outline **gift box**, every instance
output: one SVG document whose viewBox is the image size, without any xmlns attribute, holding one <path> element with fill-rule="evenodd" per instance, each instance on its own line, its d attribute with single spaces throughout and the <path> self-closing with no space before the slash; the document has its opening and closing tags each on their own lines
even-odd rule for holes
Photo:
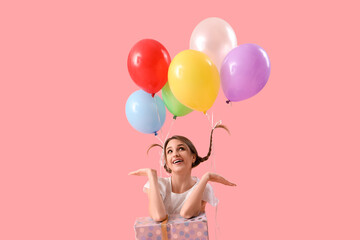
<svg viewBox="0 0 360 240">
<path fill-rule="evenodd" d="M 149 217 L 143 217 L 136 219 L 134 227 L 135 229 L 136 240 L 208 240 L 208 230 L 207 219 L 205 213 L 203 213 L 198 216 L 188 219 L 184 218 L 179 215 L 172 215 L 168 217 L 168 219 L 162 222 L 157 222 L 153 220 Z"/>
</svg>

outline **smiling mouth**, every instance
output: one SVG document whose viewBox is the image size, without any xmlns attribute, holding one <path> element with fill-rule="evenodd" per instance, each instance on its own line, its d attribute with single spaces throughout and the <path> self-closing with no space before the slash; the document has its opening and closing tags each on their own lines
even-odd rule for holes
<svg viewBox="0 0 360 240">
<path fill-rule="evenodd" d="M 183 162 L 183 160 L 177 159 L 172 162 L 174 164 L 178 164 Z"/>
</svg>

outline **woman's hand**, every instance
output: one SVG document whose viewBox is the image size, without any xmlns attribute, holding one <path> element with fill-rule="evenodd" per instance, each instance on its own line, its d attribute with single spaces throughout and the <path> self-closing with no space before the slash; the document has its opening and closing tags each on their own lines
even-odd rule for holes
<svg viewBox="0 0 360 240">
<path fill-rule="evenodd" d="M 229 186 L 236 186 L 236 184 L 231 182 L 227 180 L 221 176 L 215 173 L 209 172 L 208 172 L 202 177 L 204 177 L 208 180 L 206 181 L 216 182 Z"/>
<path fill-rule="evenodd" d="M 142 168 L 144 169 L 139 169 L 135 171 L 129 173 L 128 175 L 144 176 L 148 176 L 149 177 L 151 175 L 157 175 L 157 174 L 156 170 L 148 168 Z"/>
</svg>

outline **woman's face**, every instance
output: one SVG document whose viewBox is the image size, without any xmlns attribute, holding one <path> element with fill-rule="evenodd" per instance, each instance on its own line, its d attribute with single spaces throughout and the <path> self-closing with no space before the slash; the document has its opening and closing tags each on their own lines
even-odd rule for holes
<svg viewBox="0 0 360 240">
<path fill-rule="evenodd" d="M 192 165 L 192 164 L 196 159 L 196 155 L 192 153 L 191 152 L 190 148 L 183 142 L 177 139 L 173 139 L 168 142 L 165 152 L 166 150 L 166 159 L 168 168 L 169 168 L 174 172 L 182 172 L 191 171 Z"/>
</svg>

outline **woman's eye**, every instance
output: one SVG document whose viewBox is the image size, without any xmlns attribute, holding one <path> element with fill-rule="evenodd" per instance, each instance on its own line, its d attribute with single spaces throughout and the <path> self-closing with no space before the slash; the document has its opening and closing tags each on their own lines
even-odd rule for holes
<svg viewBox="0 0 360 240">
<path fill-rule="evenodd" d="M 173 150 L 168 150 L 167 154 L 171 153 L 172 151 Z"/>
<path fill-rule="evenodd" d="M 181 150 L 186 150 L 182 147 L 178 148 Z"/>
</svg>

